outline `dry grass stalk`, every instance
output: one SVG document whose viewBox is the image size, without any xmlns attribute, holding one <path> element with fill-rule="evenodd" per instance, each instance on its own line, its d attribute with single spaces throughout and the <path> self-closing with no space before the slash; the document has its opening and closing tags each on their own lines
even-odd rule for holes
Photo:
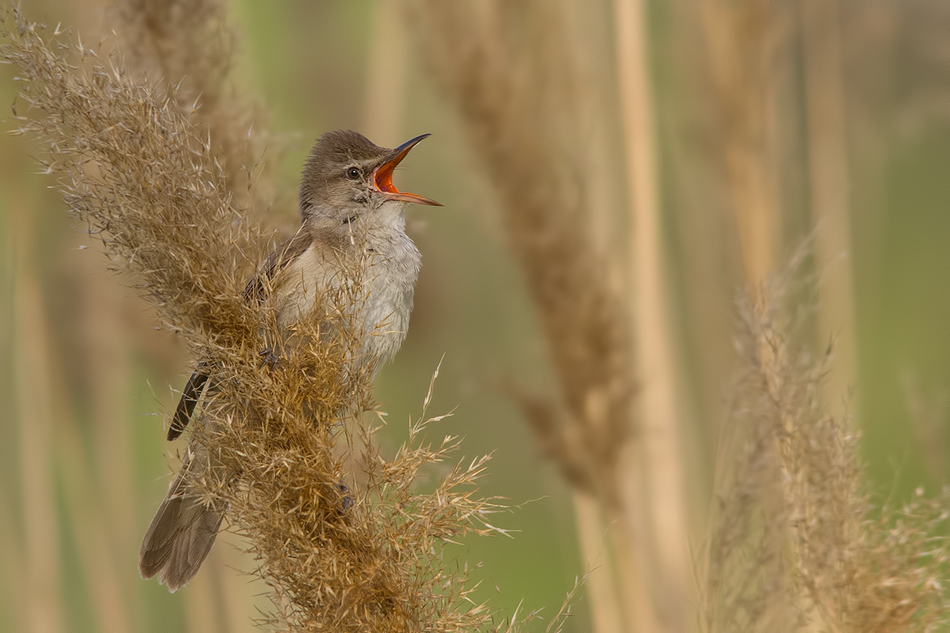
<svg viewBox="0 0 950 633">
<path fill-rule="evenodd" d="M 657 560 L 654 599 L 658 601 L 670 630 L 685 630 L 690 584 L 689 540 L 686 516 L 685 477 L 679 426 L 677 371 L 669 308 L 665 239 L 662 229 L 656 165 L 658 151 L 656 145 L 645 4 L 639 0 L 615 0 L 617 51 L 621 108 L 627 164 L 627 181 L 632 214 L 629 263 L 634 309 L 633 330 L 636 334 L 638 369 L 643 384 L 638 401 L 644 432 L 642 454 L 634 456 L 627 468 L 629 486 L 645 486 L 653 533 L 649 546 Z"/>
<path fill-rule="evenodd" d="M 633 383 L 626 315 L 604 272 L 609 268 L 591 245 L 583 166 L 578 162 L 584 138 L 576 117 L 578 82 L 569 53 L 562 45 L 563 19 L 555 3 L 461 2 L 448 3 L 422 0 L 408 3 L 418 45 L 431 73 L 461 115 L 461 121 L 500 198 L 509 244 L 523 269 L 552 355 L 564 406 L 539 401 L 531 402 L 530 418 L 544 445 L 572 483 L 616 505 L 618 496 L 614 472 L 620 448 L 633 429 L 630 403 Z"/>
<path fill-rule="evenodd" d="M 722 158 L 738 234 L 742 266 L 750 288 L 759 286 L 774 267 L 774 250 L 777 244 L 781 219 L 779 203 L 779 170 L 772 127 L 775 105 L 776 59 L 786 38 L 788 14 L 786 3 L 767 0 L 750 0 L 739 2 L 727 0 L 702 0 L 698 7 L 708 47 L 708 59 L 718 101 L 719 129 L 723 130 L 719 145 L 724 149 Z"/>
<path fill-rule="evenodd" d="M 26 594 L 21 571 L 24 567 L 16 531 L 11 524 L 15 506 L 10 503 L 4 490 L 0 490 L 0 509 L 3 513 L 0 517 L 0 536 L 4 539 L 0 545 L 0 562 L 0 579 L 4 584 L 7 605 L 22 605 L 27 603 Z M 24 614 L 22 609 L 7 609 L 7 614 L 4 621 L 9 623 L 9 628 L 13 630 L 22 630 L 26 629 L 27 614 Z"/>
<path fill-rule="evenodd" d="M 807 114 L 809 180 L 811 192 L 811 210 L 816 229 L 816 253 L 823 278 L 820 287 L 819 334 L 824 341 L 835 339 L 836 360 L 825 384 L 830 406 L 838 406 L 841 401 L 834 401 L 854 385 L 856 356 L 854 325 L 854 295 L 851 252 L 851 233 L 846 119 L 841 46 L 840 17 L 841 5 L 837 0 L 801 0 L 801 8 Z"/>
<path fill-rule="evenodd" d="M 128 587 L 124 587 L 116 570 L 120 568 L 116 559 L 126 554 L 131 558 L 135 553 L 127 548 L 116 548 L 117 536 L 123 534 L 103 518 L 103 500 L 97 493 L 102 483 L 94 481 L 90 474 L 95 472 L 83 450 L 83 443 L 75 420 L 61 414 L 60 418 L 67 417 L 57 426 L 57 433 L 61 440 L 55 454 L 65 475 L 61 478 L 72 531 L 79 545 L 78 550 L 84 574 L 89 587 L 97 629 L 105 633 L 124 633 L 131 630 L 129 623 L 134 621 Z M 128 450 L 127 445 L 115 450 Z"/>
<path fill-rule="evenodd" d="M 25 263 L 30 261 L 22 246 L 16 249 L 17 259 L 13 296 L 16 343 L 13 352 L 16 371 L 15 394 L 18 412 L 19 455 L 23 526 L 23 574 L 20 580 L 25 586 L 23 616 L 23 622 L 28 630 L 56 633 L 64 630 L 60 577 L 60 536 L 57 518 L 52 454 L 47 449 L 53 439 L 52 389 L 49 383 L 50 350 L 46 332 L 40 287 L 33 268 Z M 21 226 L 17 234 L 30 236 L 31 230 Z M 25 219 L 21 223 L 29 227 L 32 223 Z"/>
<path fill-rule="evenodd" d="M 80 543 L 81 572 L 91 580 L 89 593 L 100 630 L 119 631 L 137 621 L 142 604 L 137 583 L 127 582 L 137 577 L 134 568 L 127 567 L 127 560 L 135 557 L 139 543 L 136 509 L 142 497 L 135 495 L 135 425 L 129 422 L 135 419 L 129 397 L 134 391 L 136 340 L 165 339 L 160 353 L 149 358 L 174 364 L 176 372 L 184 365 L 183 349 L 169 344 L 173 334 L 154 330 L 154 310 L 144 301 L 128 297 L 128 291 L 107 275 L 101 275 L 102 259 L 85 248 L 94 240 L 77 232 L 70 241 L 77 247 L 58 253 L 58 274 L 69 290 L 50 294 L 49 278 L 44 284 L 44 293 L 56 297 L 57 306 L 70 306 L 69 314 L 51 309 L 49 331 L 54 341 L 53 381 L 56 388 L 55 400 L 63 405 L 58 409 L 57 442 L 51 447 L 62 467 L 61 483 L 68 492 L 66 513 L 74 540 Z M 47 221 L 61 220 L 53 192 L 47 201 L 19 211 L 25 215 L 48 213 Z M 77 434 L 92 438 L 92 442 L 73 443 Z M 35 169 L 33 160 L 24 160 L 24 169 Z"/>
<path fill-rule="evenodd" d="M 262 162 L 266 146 L 273 152 L 273 140 L 267 136 L 266 115 L 262 107 L 247 100 L 245 90 L 239 90 L 233 77 L 238 41 L 238 34 L 227 22 L 225 8 L 220 0 L 123 0 L 115 6 L 117 30 L 127 67 L 173 87 L 169 94 L 189 116 L 190 120 L 208 135 L 213 154 L 220 165 L 231 194 L 253 212 L 262 213 L 271 205 L 274 192 L 267 171 L 274 161 Z"/>
<path fill-rule="evenodd" d="M 575 488 L 573 494 L 575 521 L 583 563 L 589 571 L 586 579 L 587 595 L 590 605 L 592 630 L 598 633 L 622 631 L 624 614 L 619 601 L 621 600 L 616 583 L 615 557 L 611 556 L 604 539 L 606 531 L 599 502 L 596 498 Z"/>
<path fill-rule="evenodd" d="M 477 497 L 472 486 L 484 469 L 485 458 L 451 468 L 430 493 L 419 492 L 414 483 L 423 468 L 450 460 L 458 439 L 448 438 L 434 448 L 422 443 L 420 435 L 433 418 L 414 423 L 410 440 L 388 461 L 372 449 L 373 428 L 363 422 L 362 412 L 372 409 L 367 372 L 351 362 L 360 336 L 353 315 L 369 281 L 360 277 L 358 261 L 348 282 L 321 303 L 322 316 L 299 325 L 296 345 L 287 347 L 274 370 L 261 368 L 258 351 L 272 326 L 273 307 L 244 302 L 244 284 L 251 262 L 259 261 L 263 240 L 231 196 L 227 175 L 206 137 L 166 89 L 130 77 L 114 59 L 104 60 L 83 45 L 44 41 L 43 27 L 28 23 L 15 10 L 6 16 L 0 57 L 19 68 L 22 100 L 29 109 L 19 118 L 20 132 L 34 134 L 47 144 L 47 166 L 71 210 L 103 243 L 115 268 L 127 272 L 198 356 L 215 364 L 221 387 L 204 404 L 205 423 L 197 427 L 192 443 L 208 456 L 192 482 L 212 504 L 225 509 L 232 528 L 248 536 L 249 548 L 261 563 L 258 572 L 272 590 L 275 610 L 266 620 L 285 630 L 382 631 L 469 631 L 488 622 L 487 609 L 469 604 L 463 569 L 451 571 L 441 546 L 466 532 L 496 532 L 486 520 L 495 504 Z M 342 465 L 353 446 L 367 447 L 356 461 L 365 472 L 358 488 Z"/>
<path fill-rule="evenodd" d="M 407 52 L 406 29 L 397 0 L 383 0 L 377 3 L 374 11 L 369 65 L 366 82 L 362 130 L 365 135 L 386 147 L 393 146 L 402 141 L 400 132 L 405 111 L 407 74 Z"/>
<path fill-rule="evenodd" d="M 591 226 L 614 210 L 592 210 L 592 202 L 609 197 L 594 189 L 598 181 L 584 157 L 589 150 L 588 128 L 583 122 L 585 86 L 570 46 L 564 44 L 571 39 L 562 3 L 452 2 L 413 0 L 406 2 L 420 55 L 436 82 L 458 112 L 462 126 L 498 195 L 508 243 L 523 271 L 548 344 L 559 389 L 558 401 L 516 392 L 542 450 L 555 461 L 570 484 L 582 494 L 596 497 L 607 526 L 608 546 L 620 562 L 614 567 L 619 577 L 609 579 L 617 600 L 594 598 L 596 608 L 622 607 L 625 611 L 598 618 L 602 623 L 653 619 L 651 601 L 644 580 L 644 561 L 631 526 L 642 513 L 624 506 L 619 459 L 636 427 L 632 406 L 634 386 L 629 320 L 611 272 L 611 263 Z M 583 546 L 587 560 L 596 560 L 605 548 L 597 532 L 585 524 Z"/>
<path fill-rule="evenodd" d="M 705 571 L 704 629 L 711 631 L 762 631 L 795 630 L 816 613 L 827 630 L 842 632 L 912 630 L 926 631 L 950 623 L 950 597 L 943 583 L 950 557 L 950 546 L 942 534 L 947 525 L 946 497 L 932 501 L 919 494 L 901 509 L 875 508 L 863 484 L 858 439 L 846 417 L 827 414 L 821 403 L 821 394 L 828 358 L 815 359 L 793 342 L 791 322 L 784 315 L 788 278 L 772 281 L 755 301 L 744 300 L 740 306 L 739 348 L 748 370 L 737 390 L 730 437 L 741 458 L 720 479 L 717 513 Z"/>
<path fill-rule="evenodd" d="M 275 198 L 270 173 L 276 161 L 262 161 L 266 149 L 274 156 L 273 139 L 268 136 L 264 108 L 249 101 L 247 88 L 239 89 L 235 76 L 240 35 L 228 23 L 225 7 L 219 0 L 121 0 L 109 11 L 126 66 L 136 77 L 175 88 L 168 95 L 188 114 L 191 121 L 209 141 L 212 152 L 225 174 L 225 182 L 235 204 L 244 208 L 244 214 L 263 222 Z M 196 630 L 217 628 L 215 620 L 226 613 L 233 619 L 244 619 L 248 609 L 231 610 L 214 603 L 228 597 L 234 601 L 247 601 L 247 590 L 234 594 L 212 584 L 221 585 L 223 574 L 218 569 L 206 573 L 203 585 L 188 592 L 188 614 L 204 622 Z M 226 565 L 221 555 L 212 557 L 206 565 Z M 127 420 L 119 420 L 121 430 L 128 427 Z M 120 450 L 111 452 L 113 456 L 129 452 Z M 229 623 L 229 630 L 235 630 L 236 623 Z"/>
</svg>

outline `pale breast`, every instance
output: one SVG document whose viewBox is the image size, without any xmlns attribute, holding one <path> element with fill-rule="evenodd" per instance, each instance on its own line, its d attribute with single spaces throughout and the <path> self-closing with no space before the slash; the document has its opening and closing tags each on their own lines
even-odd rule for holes
<svg viewBox="0 0 950 633">
<path fill-rule="evenodd" d="M 358 311 L 352 315 L 361 329 L 362 343 L 359 356 L 366 362 L 373 362 L 373 373 L 394 357 L 406 336 L 413 300 L 413 292 L 421 264 L 419 252 L 407 236 L 401 232 L 383 244 L 377 243 L 369 245 L 364 257 L 356 258 L 347 263 L 335 252 L 320 251 L 320 243 L 315 243 L 285 268 L 275 286 L 275 304 L 278 326 L 284 333 L 285 340 L 292 338 L 295 325 L 305 318 L 327 319 L 326 315 L 340 308 Z M 357 295 L 346 295 L 345 306 L 331 304 L 339 303 L 340 289 L 354 284 L 355 279 L 362 279 Z M 327 335 L 332 335 L 333 327 L 323 327 Z"/>
<path fill-rule="evenodd" d="M 406 336 L 413 304 L 413 295 L 421 264 L 420 254 L 410 239 L 401 231 L 384 245 L 377 244 L 375 249 L 367 259 L 366 282 L 367 297 L 362 316 L 364 336 L 363 349 L 364 353 L 375 360 L 375 370 L 392 360 Z"/>
<path fill-rule="evenodd" d="M 282 330 L 289 330 L 302 319 L 310 317 L 318 297 L 326 296 L 327 289 L 336 286 L 330 283 L 334 277 L 338 277 L 343 268 L 339 265 L 334 266 L 318 253 L 315 245 L 311 244 L 309 248 L 285 267 L 275 284 L 275 302 L 278 325 Z"/>
</svg>

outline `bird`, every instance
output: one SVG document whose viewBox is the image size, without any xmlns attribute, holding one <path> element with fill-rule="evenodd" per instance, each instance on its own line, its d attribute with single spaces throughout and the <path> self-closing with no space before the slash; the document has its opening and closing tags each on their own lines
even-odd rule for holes
<svg viewBox="0 0 950 633">
<path fill-rule="evenodd" d="M 305 163 L 299 189 L 300 226 L 298 231 L 265 259 L 256 276 L 248 282 L 243 298 L 248 302 L 267 298 L 275 308 L 278 335 L 290 339 L 295 324 L 312 315 L 314 303 L 329 287 L 372 269 L 372 281 L 357 310 L 362 333 L 357 357 L 368 363 L 370 377 L 393 358 L 406 336 L 415 286 L 421 267 L 421 254 L 405 231 L 405 214 L 408 204 L 443 206 L 434 200 L 396 189 L 392 174 L 409 151 L 430 134 L 421 134 L 392 149 L 379 147 L 357 131 L 339 130 L 325 133 L 315 143 Z M 207 452 L 201 446 L 188 445 L 178 474 L 145 533 L 139 559 L 139 569 L 143 578 L 157 577 L 173 593 L 192 579 L 211 550 L 223 519 L 222 510 L 206 504 L 189 489 L 187 474 L 207 465 Z M 170 442 L 184 434 L 202 394 L 214 384 L 213 363 L 200 361 L 184 388 L 166 435 Z M 271 364 L 279 358 L 274 348 L 280 340 L 260 352 Z M 365 270 L 353 270 L 353 261 Z"/>
</svg>

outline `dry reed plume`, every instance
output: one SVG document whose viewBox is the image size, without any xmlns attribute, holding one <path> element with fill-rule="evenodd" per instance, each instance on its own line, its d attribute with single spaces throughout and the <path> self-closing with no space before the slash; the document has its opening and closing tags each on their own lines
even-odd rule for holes
<svg viewBox="0 0 950 633">
<path fill-rule="evenodd" d="M 432 75 L 461 115 L 463 127 L 499 195 L 509 244 L 523 270 L 552 354 L 563 405 L 529 397 L 525 410 L 542 444 L 573 484 L 614 505 L 619 503 L 614 471 L 621 446 L 632 431 L 631 400 L 633 384 L 627 321 L 623 305 L 610 284 L 607 260 L 593 247 L 581 158 L 584 136 L 579 126 L 576 77 L 568 50 L 563 46 L 564 18 L 554 4 L 490 2 L 480 3 L 409 2 L 416 37 Z"/>
<path fill-rule="evenodd" d="M 771 280 L 755 298 L 740 301 L 738 347 L 746 370 L 735 391 L 733 409 L 720 456 L 713 527 L 703 573 L 705 597 L 701 628 L 708 631 L 796 631 L 812 616 L 823 629 L 840 632 L 928 631 L 950 623 L 950 597 L 943 583 L 950 557 L 946 536 L 946 495 L 938 500 L 925 499 L 920 490 L 912 501 L 900 509 L 874 507 L 864 484 L 857 435 L 848 418 L 827 413 L 821 397 L 830 354 L 818 359 L 794 341 L 794 320 L 788 316 L 789 276 Z"/>
<path fill-rule="evenodd" d="M 189 116 L 191 121 L 208 135 L 212 150 L 224 174 L 229 192 L 243 205 L 258 213 L 266 212 L 274 193 L 268 178 L 273 161 L 263 162 L 262 158 L 268 144 L 270 153 L 274 151 L 275 140 L 267 136 L 266 115 L 262 107 L 249 101 L 236 84 L 233 71 L 236 63 L 237 34 L 227 21 L 224 6 L 217 0 L 124 0 L 115 7 L 120 45 L 127 67 L 175 88 L 169 94 Z"/>
<path fill-rule="evenodd" d="M 244 301 L 244 284 L 262 253 L 264 240 L 256 226 L 247 222 L 229 174 L 194 109 L 182 107 L 173 87 L 144 81 L 126 73 L 118 56 L 103 59 L 85 45 L 65 43 L 59 32 L 44 40 L 44 27 L 25 21 L 15 9 L 4 16 L 2 60 L 18 67 L 21 92 L 17 132 L 37 136 L 47 147 L 46 167 L 75 217 L 102 242 L 114 268 L 129 274 L 133 283 L 157 305 L 163 319 L 185 339 L 195 357 L 215 364 L 221 388 L 203 404 L 206 423 L 194 432 L 210 457 L 193 482 L 214 506 L 225 509 L 231 528 L 246 535 L 260 575 L 271 588 L 275 611 L 264 619 L 275 627 L 288 630 L 379 631 L 469 631 L 490 621 L 486 608 L 469 603 L 464 571 L 443 558 L 443 544 L 464 533 L 497 531 L 485 520 L 496 505 L 477 496 L 473 483 L 484 470 L 485 458 L 450 468 L 430 493 L 419 492 L 413 483 L 422 468 L 450 460 L 458 442 L 453 437 L 431 447 L 420 436 L 431 420 L 424 417 L 414 424 L 410 440 L 388 461 L 371 447 L 375 427 L 361 415 L 372 408 L 367 375 L 352 370 L 353 341 L 359 338 L 352 315 L 366 281 L 358 278 L 320 305 L 335 335 L 325 335 L 316 319 L 298 328 L 301 345 L 287 351 L 275 369 L 260 367 L 261 325 L 269 323 L 269 308 Z M 364 472 L 358 477 L 343 466 L 354 446 L 363 446 L 354 461 Z"/>
<path fill-rule="evenodd" d="M 837 631 L 927 630 L 945 623 L 948 603 L 941 582 L 948 561 L 941 504 L 920 498 L 901 510 L 874 508 L 864 483 L 856 436 L 846 416 L 828 414 L 827 359 L 814 360 L 793 341 L 785 314 L 789 274 L 743 304 L 739 338 L 744 375 L 735 391 L 732 415 L 719 458 L 712 534 L 701 570 L 703 599 L 699 627 L 711 631 L 796 631 L 808 626 Z M 620 446 L 637 426 L 631 412 L 633 373 L 625 307 L 609 284 L 608 263 L 591 240 L 592 213 L 587 209 L 590 181 L 575 150 L 582 143 L 578 118 L 579 82 L 558 3 L 448 2 L 408 1 L 422 56 L 434 78 L 459 114 L 462 127 L 498 193 L 509 244 L 522 267 L 551 351 L 563 402 L 520 396 L 540 443 L 578 490 L 596 493 L 608 517 L 612 539 L 624 524 L 635 526 L 657 508 L 620 503 Z M 773 267 L 783 221 L 781 136 L 789 109 L 778 99 L 790 72 L 790 3 L 704 1 L 695 7 L 703 27 L 719 109 L 723 176 L 735 219 L 745 288 L 759 290 Z M 605 618 L 604 630 L 679 630 L 676 617 L 665 617 L 662 601 L 670 596 L 649 596 L 622 574 L 642 575 L 654 586 L 663 586 L 664 569 L 636 559 L 637 547 L 653 547 L 655 536 L 644 530 L 634 539 L 613 541 L 626 620 Z M 818 193 L 823 213 L 848 213 L 830 189 L 841 186 L 840 178 Z M 630 148 L 644 152 L 649 116 L 633 111 L 635 130 Z M 652 185 L 648 165 L 639 178 L 641 211 L 652 203 L 642 191 Z M 638 77 L 625 89 L 642 92 L 649 83 Z M 650 106 L 630 98 L 628 108 Z M 652 608 L 658 617 L 641 616 Z"/>
<path fill-rule="evenodd" d="M 777 148 L 775 124 L 777 105 L 776 89 L 783 72 L 778 63 L 788 39 L 790 3 L 751 0 L 740 2 L 721 0 L 703 0 L 696 4 L 708 50 L 704 56 L 708 60 L 709 74 L 715 87 L 718 143 L 737 233 L 742 265 L 749 288 L 761 284 L 776 265 L 774 253 L 779 239 L 781 222 L 779 153 Z"/>
<path fill-rule="evenodd" d="M 593 166 L 611 164 L 611 156 L 587 157 L 592 145 L 585 109 L 593 89 L 572 46 L 569 13 L 563 3 L 441 2 L 420 0 L 408 3 L 421 58 L 459 116 L 461 126 L 498 195 L 508 245 L 520 265 L 550 351 L 559 393 L 554 400 L 515 391 L 542 450 L 557 464 L 575 491 L 576 511 L 584 557 L 600 566 L 591 576 L 590 595 L 597 630 L 655 630 L 661 621 L 675 630 L 682 615 L 682 591 L 650 521 L 680 500 L 664 498 L 665 508 L 643 499 L 644 475 L 651 468 L 639 462 L 643 452 L 638 432 L 663 441 L 670 437 L 669 415 L 642 426 L 634 412 L 636 386 L 630 310 L 617 283 L 621 249 L 610 227 L 617 210 L 605 205 L 604 190 L 616 181 Z M 598 230 L 615 238 L 599 245 Z M 661 467 L 679 468 L 676 460 L 667 458 Z M 652 381 L 654 367 L 643 369 Z"/>
</svg>

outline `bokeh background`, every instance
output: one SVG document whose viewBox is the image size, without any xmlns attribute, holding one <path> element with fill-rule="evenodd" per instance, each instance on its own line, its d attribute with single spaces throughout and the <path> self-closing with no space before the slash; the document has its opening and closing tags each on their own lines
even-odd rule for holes
<svg viewBox="0 0 950 633">
<path fill-rule="evenodd" d="M 784 266 L 791 253 L 809 238 L 816 254 L 805 264 L 819 279 L 815 340 L 839 337 L 834 403 L 857 414 L 870 489 L 882 498 L 904 499 L 920 486 L 931 493 L 945 483 L 950 357 L 950 6 L 944 0 L 839 0 L 816 12 L 807 0 L 677 0 L 644 2 L 647 91 L 657 192 L 658 252 L 665 269 L 666 316 L 690 540 L 702 543 L 719 438 L 734 372 L 732 336 L 736 292 Z M 601 567 L 611 548 L 580 547 L 578 529 L 585 506 L 541 449 L 511 393 L 513 385 L 542 393 L 556 392 L 549 349 L 521 269 L 506 247 L 502 206 L 453 106 L 419 58 L 419 25 L 408 23 L 401 4 L 378 0 L 234 0 L 225 4 L 239 35 L 237 83 L 269 112 L 278 192 L 270 219 L 277 228 L 293 225 L 297 173 L 314 139 L 326 130 L 352 127 L 387 147 L 430 131 L 396 176 L 400 188 L 441 200 L 445 209 L 411 208 L 408 229 L 425 257 L 409 336 L 397 359 L 377 380 L 377 396 L 390 421 L 382 442 L 397 446 L 422 404 L 431 374 L 442 364 L 430 412 L 455 412 L 439 429 L 464 436 L 464 453 L 494 455 L 481 491 L 506 498 L 512 509 L 495 519 L 512 537 L 470 538 L 451 551 L 480 584 L 475 594 L 504 617 L 518 608 L 556 614 L 577 578 Z M 266 607 L 259 588 L 238 571 L 252 566 L 225 536 L 193 583 L 176 595 L 137 575 L 139 541 L 167 487 L 174 449 L 165 444 L 163 425 L 187 376 L 188 354 L 121 277 L 109 272 L 100 250 L 72 222 L 36 164 L 41 151 L 20 136 L 0 138 L 0 631 L 247 631 L 257 608 Z M 623 243 L 628 232 L 625 111 L 623 2 L 551 0 L 566 16 L 586 104 L 574 150 L 603 185 L 596 198 L 615 218 L 613 232 L 598 239 Z M 26 0 L 21 6 L 30 19 L 74 29 L 91 47 L 113 28 L 108 4 L 97 0 Z M 568 631 L 593 631 L 590 597 L 583 585 L 573 599 Z M 0 67 L 0 104 L 14 104 L 13 70 Z M 639 368 L 642 389 L 650 389 L 650 369 Z"/>
</svg>

